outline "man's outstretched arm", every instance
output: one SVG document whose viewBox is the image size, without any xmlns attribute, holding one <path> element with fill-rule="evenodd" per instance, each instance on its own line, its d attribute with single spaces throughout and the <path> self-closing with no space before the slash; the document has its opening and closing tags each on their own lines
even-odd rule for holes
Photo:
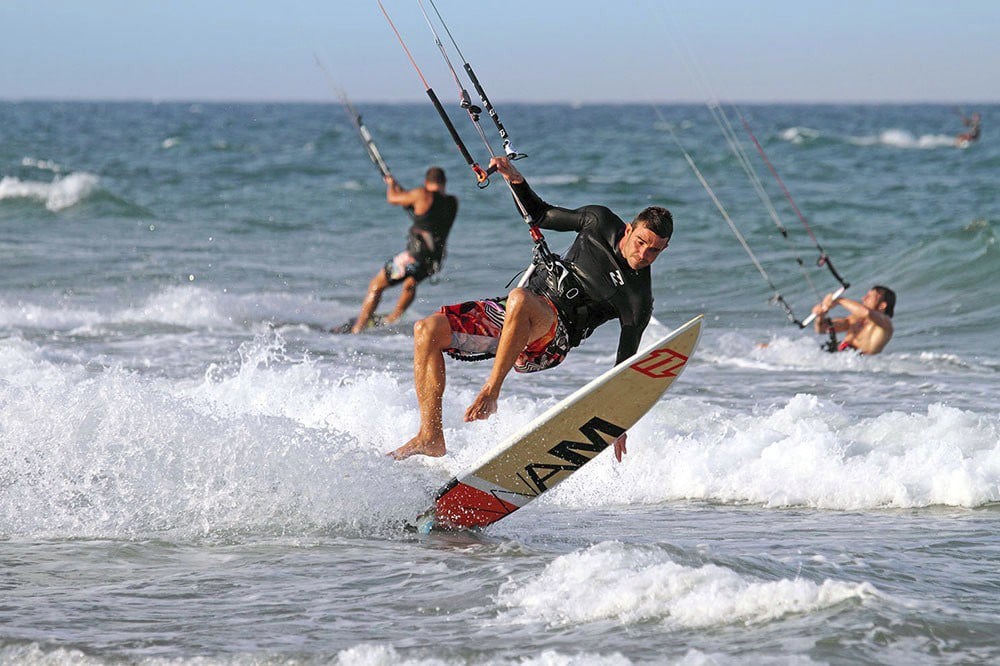
<svg viewBox="0 0 1000 666">
<path fill-rule="evenodd" d="M 491 166 L 496 166 L 496 170 L 510 183 L 516 200 L 524 207 L 524 211 L 518 212 L 526 212 L 533 222 L 541 228 L 557 231 L 580 231 L 583 227 L 588 214 L 585 210 L 571 210 L 555 206 L 544 201 L 534 191 L 527 182 L 524 177 L 510 162 L 507 157 L 494 157 L 491 161 Z"/>
</svg>

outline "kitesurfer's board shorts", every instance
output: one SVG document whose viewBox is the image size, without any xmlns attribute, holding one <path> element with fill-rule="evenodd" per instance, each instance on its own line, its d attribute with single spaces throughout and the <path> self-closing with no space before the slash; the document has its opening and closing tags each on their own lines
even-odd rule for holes
<svg viewBox="0 0 1000 666">
<path fill-rule="evenodd" d="M 495 357 L 501 331 L 505 321 L 507 296 L 443 306 L 440 310 L 447 318 L 452 331 L 451 346 L 444 350 L 452 358 L 465 361 L 476 361 Z M 529 343 L 513 364 L 514 370 L 521 373 L 536 372 L 556 366 L 564 360 L 569 348 L 567 331 L 552 303 L 547 301 L 555 316 L 553 325 L 545 335 Z"/>
<path fill-rule="evenodd" d="M 837 350 L 839 352 L 848 351 L 848 350 L 852 351 L 856 351 L 856 349 L 849 340 L 845 339 L 838 345 Z"/>
<path fill-rule="evenodd" d="M 415 257 L 408 251 L 404 251 L 389 259 L 384 266 L 384 273 L 389 285 L 393 286 L 400 283 L 409 277 L 414 277 L 418 283 L 428 277 L 431 273 L 431 262 L 422 260 Z"/>
</svg>

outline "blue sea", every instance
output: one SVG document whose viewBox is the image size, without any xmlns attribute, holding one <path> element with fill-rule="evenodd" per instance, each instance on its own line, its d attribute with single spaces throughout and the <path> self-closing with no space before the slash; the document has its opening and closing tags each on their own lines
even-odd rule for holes
<svg viewBox="0 0 1000 666">
<path fill-rule="evenodd" d="M 416 187 L 428 165 L 443 165 L 461 205 L 442 275 L 423 284 L 403 324 L 353 337 L 324 332 L 355 315 L 369 279 L 404 243 L 408 217 L 384 201 L 384 187 L 339 104 L 77 103 L 0 101 L 0 662 L 34 664 L 626 665 L 631 664 L 959 664 L 1000 662 L 1000 245 L 998 106 L 981 106 L 983 138 L 963 151 L 952 144 L 961 120 L 948 105 L 760 105 L 740 109 L 856 300 L 874 283 L 897 290 L 896 335 L 881 356 L 822 352 L 822 337 L 792 325 L 670 136 L 673 130 L 782 294 L 800 317 L 837 284 L 816 262 L 818 251 L 738 123 L 739 137 L 789 233 L 785 242 L 705 106 L 500 105 L 501 119 L 526 159 L 517 163 L 542 198 L 561 206 L 604 203 L 627 219 L 651 203 L 672 209 L 677 232 L 654 268 L 655 335 L 705 313 L 702 342 L 683 377 L 630 434 L 628 456 L 618 465 L 607 451 L 567 482 L 484 532 L 417 535 L 400 526 L 426 508 L 437 488 L 524 424 L 613 364 L 618 326 L 609 323 L 550 372 L 508 378 L 494 419 L 467 425 L 461 415 L 487 376 L 488 364 L 449 363 L 444 419 L 449 451 L 444 458 L 394 462 L 384 455 L 416 433 L 418 415 L 412 383 L 412 323 L 444 304 L 500 294 L 530 259 L 531 241 L 501 179 L 480 191 L 429 104 L 357 105 L 401 184 Z M 449 107 L 470 148 L 485 165 L 488 155 L 459 109 Z M 571 238 L 549 231 L 549 245 L 564 250 Z"/>
</svg>

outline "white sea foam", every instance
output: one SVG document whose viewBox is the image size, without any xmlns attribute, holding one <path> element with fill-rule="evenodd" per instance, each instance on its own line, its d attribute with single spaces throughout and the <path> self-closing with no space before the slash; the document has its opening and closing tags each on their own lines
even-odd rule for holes
<svg viewBox="0 0 1000 666">
<path fill-rule="evenodd" d="M 74 206 L 91 194 L 97 187 L 99 179 L 96 175 L 85 172 L 75 172 L 63 177 L 58 176 L 51 182 L 23 181 L 15 177 L 7 176 L 0 179 L 0 201 L 8 199 L 31 199 L 44 203 L 48 210 L 55 212 Z"/>
<path fill-rule="evenodd" d="M 95 325 L 104 319 L 103 315 L 97 311 L 86 307 L 76 308 L 58 305 L 46 306 L 20 301 L 8 302 L 0 299 L 0 320 L 5 328 L 42 328 L 58 330 L 62 330 Z"/>
<path fill-rule="evenodd" d="M 908 131 L 900 129 L 889 129 L 881 132 L 877 135 L 871 136 L 852 137 L 849 142 L 859 146 L 881 145 L 898 148 L 909 149 L 933 149 L 945 147 L 953 147 L 955 143 L 955 137 L 946 135 L 922 135 L 918 137 Z"/>
<path fill-rule="evenodd" d="M 386 521 L 404 519 L 429 500 L 428 493 L 548 407 L 558 396 L 539 400 L 512 391 L 501 398 L 500 413 L 486 423 L 464 424 L 460 415 L 478 388 L 455 375 L 444 397 L 449 456 L 393 464 L 383 454 L 415 433 L 418 416 L 409 373 L 339 365 L 286 351 L 279 333 L 266 330 L 240 348 L 240 360 L 232 367 L 206 366 L 203 379 L 175 379 L 111 368 L 94 372 L 86 360 L 52 363 L 34 343 L 10 338 L 0 340 L 0 403 L 4 416 L 0 439 L 0 534 L 116 537 L 167 531 L 182 537 L 236 530 L 301 531 L 338 523 L 378 530 Z M 589 509 L 620 504 L 652 504 L 687 499 L 845 510 L 942 505 L 973 507 L 1000 500 L 1000 421 L 937 403 L 917 412 L 898 410 L 867 418 L 855 418 L 833 401 L 804 393 L 779 403 L 749 411 L 711 405 L 697 397 L 669 396 L 630 432 L 629 453 L 620 464 L 607 451 L 538 502 Z"/>
<path fill-rule="evenodd" d="M 283 342 L 279 333 L 257 335 L 254 341 L 241 345 L 239 352 L 241 359 L 238 369 L 231 373 L 217 366 L 209 367 L 204 383 L 184 392 L 198 404 L 204 405 L 205 413 L 241 416 L 271 416 L 289 419 L 304 426 L 348 433 L 354 437 L 347 444 L 368 451 L 381 451 L 388 442 L 403 442 L 416 432 L 417 421 L 412 386 L 401 387 L 399 378 L 388 373 L 365 371 L 332 377 L 323 374 L 318 363 L 309 358 L 291 359 L 285 355 Z"/>
<path fill-rule="evenodd" d="M 365 516 L 371 527 L 390 517 L 401 518 L 427 500 L 426 493 L 549 406 L 514 394 L 501 400 L 501 413 L 485 424 L 462 424 L 458 416 L 472 397 L 472 389 L 453 386 L 445 393 L 446 431 L 453 453 L 442 459 L 409 461 L 404 475 L 381 454 L 415 433 L 418 414 L 409 379 L 390 372 L 328 366 L 307 357 L 288 357 L 278 337 L 263 335 L 243 347 L 237 368 L 208 367 L 203 381 L 158 379 L 112 369 L 95 374 L 79 366 L 50 364 L 31 343 L 9 339 L 0 343 L 0 400 L 5 414 L 0 450 L 5 465 L 2 533 L 116 535 L 170 529 L 186 534 L 279 525 L 288 530 Z M 540 501 L 587 508 L 625 503 L 650 504 L 687 498 L 781 506 L 802 505 L 836 510 L 933 505 L 976 506 L 1000 500 L 1000 422 L 944 405 L 931 405 L 925 413 L 890 412 L 874 418 L 852 419 L 836 404 L 801 394 L 786 403 L 749 414 L 707 405 L 696 398 L 667 398 L 630 433 L 629 453 L 620 465 L 607 452 Z"/>
<path fill-rule="evenodd" d="M 227 312 L 227 305 L 238 304 L 240 299 L 197 287 L 179 286 L 168 288 L 150 296 L 141 304 L 135 307 L 113 308 L 105 306 L 103 311 L 87 306 L 75 307 L 71 302 L 43 305 L 18 301 L 8 303 L 0 299 L 0 320 L 8 327 L 33 327 L 57 330 L 69 330 L 76 335 L 99 333 L 108 327 L 126 323 L 149 322 L 196 328 L 203 327 L 208 328 L 233 325 L 233 319 L 246 314 L 246 308 L 229 307 Z"/>
<path fill-rule="evenodd" d="M 467 664 L 468 660 L 464 658 L 445 659 L 434 657 L 407 657 L 399 650 L 390 645 L 366 643 L 338 652 L 336 663 L 342 666 L 456 666 Z M 533 656 L 527 656 L 514 659 L 496 658 L 475 661 L 484 666 L 628 666 L 634 662 L 619 654 L 603 655 L 588 653 L 566 654 L 553 650 L 545 650 Z M 713 661 L 698 660 L 699 652 L 693 650 L 681 660 L 661 660 L 660 663 L 691 666 L 721 663 Z"/>
<path fill-rule="evenodd" d="M 675 563 L 662 551 L 614 542 L 603 542 L 580 551 L 557 557 L 540 573 L 511 581 L 501 586 L 497 599 L 503 610 L 499 619 L 504 622 L 540 623 L 557 627 L 609 620 L 628 626 L 657 620 L 671 630 L 766 623 L 791 615 L 805 615 L 846 603 L 859 603 L 879 595 L 870 584 L 828 580 L 818 583 L 798 578 L 769 581 L 741 575 L 729 569 L 710 564 L 695 568 Z"/>
<path fill-rule="evenodd" d="M 0 341 L 0 386 L 5 390 L 13 391 L 19 388 L 29 389 L 57 384 L 66 381 L 74 381 L 84 377 L 83 369 L 64 369 L 43 360 L 39 349 L 30 342 L 12 338 Z M 0 436 L 4 431 L 0 429 Z"/>
<path fill-rule="evenodd" d="M 365 643 L 338 652 L 336 663 L 341 666 L 446 666 L 467 664 L 468 660 L 464 658 L 445 659 L 434 657 L 425 658 L 404 656 L 403 652 L 390 645 L 370 643 Z M 533 655 L 514 658 L 503 658 L 477 659 L 476 663 L 485 666 L 629 666 L 634 662 L 620 653 L 600 654 L 585 652 L 570 654 L 554 650 L 545 650 Z M 745 664 L 746 659 L 738 659 L 721 653 L 707 654 L 695 649 L 689 649 L 682 657 L 672 658 L 661 655 L 655 663 L 667 666 L 713 666 Z M 760 655 L 754 662 L 768 664 L 799 664 L 806 666 L 814 663 L 808 657 L 771 659 Z"/>
<path fill-rule="evenodd" d="M 21 666 L 101 666 L 108 661 L 97 657 L 92 657 L 77 649 L 46 646 L 44 650 L 37 642 L 27 644 L 14 644 L 0 646 L 0 663 L 9 664 L 17 664 Z"/>
<path fill-rule="evenodd" d="M 406 656 L 412 649 L 404 651 L 389 644 L 368 642 L 338 651 L 334 661 L 322 661 L 340 666 L 464 666 L 470 662 L 462 657 L 449 658 Z M 107 659 L 88 656 L 79 650 L 62 648 L 42 648 L 37 642 L 23 645 L 9 645 L 0 647 L 0 663 L 18 664 L 22 666 L 98 666 L 108 663 Z M 545 650 L 534 655 L 515 658 L 493 658 L 475 661 L 483 666 L 629 666 L 634 662 L 618 653 L 603 655 L 585 652 L 569 654 L 553 650 Z M 179 659 L 152 657 L 129 661 L 140 666 L 173 666 L 179 664 L 189 664 L 193 666 L 212 666 L 220 664 L 263 664 L 296 663 L 295 660 L 280 658 L 262 659 L 255 653 L 229 654 L 225 659 L 199 657 Z M 718 666 L 722 664 L 741 664 L 746 662 L 720 654 L 710 656 L 693 649 L 679 659 L 660 659 L 657 663 L 680 666 Z M 807 661 L 791 661 L 784 659 L 777 663 L 811 663 Z M 421 653 L 436 651 L 422 648 Z"/>
<path fill-rule="evenodd" d="M 227 310 L 226 305 L 235 300 L 215 291 L 194 286 L 173 286 L 151 296 L 140 306 L 123 310 L 114 314 L 113 318 L 120 321 L 150 321 L 194 328 L 209 328 L 223 326 L 232 326 L 235 313 Z"/>
<path fill-rule="evenodd" d="M 331 302 L 319 302 L 311 295 L 285 292 L 236 294 L 221 290 L 187 284 L 170 286 L 145 297 L 135 305 L 121 306 L 111 303 L 104 303 L 97 307 L 91 305 L 79 306 L 68 300 L 56 303 L 40 304 L 16 300 L 0 300 L 0 321 L 5 327 L 16 328 L 28 327 L 70 331 L 76 335 L 102 335 L 107 328 L 127 324 L 164 324 L 192 329 L 246 329 L 263 322 L 296 323 L 307 325 L 331 324 L 349 315 Z"/>
<path fill-rule="evenodd" d="M 290 418 L 266 416 L 266 408 L 247 415 L 208 410 L 185 390 L 186 382 L 143 376 L 113 368 L 96 374 L 79 366 L 59 366 L 40 359 L 38 351 L 23 342 L 0 340 L 0 405 L 5 413 L 0 442 L 0 535 L 125 537 L 165 532 L 181 538 L 232 531 L 306 531 L 333 524 L 356 525 L 361 516 L 367 529 L 379 529 L 387 521 L 402 520 L 427 501 L 426 487 L 437 484 L 418 472 L 403 476 L 381 450 L 358 448 L 351 433 L 331 428 L 309 428 Z"/>
<path fill-rule="evenodd" d="M 51 160 L 45 160 L 29 157 L 24 157 L 21 163 L 22 165 L 36 168 L 42 170 L 50 171 L 54 173 L 61 173 L 63 170 L 59 164 Z"/>
<path fill-rule="evenodd" d="M 807 334 L 790 337 L 775 333 L 766 341 L 735 332 L 727 332 L 715 335 L 710 332 L 706 336 L 698 355 L 699 360 L 723 366 L 781 373 L 792 371 L 819 371 L 826 374 L 868 372 L 910 374 L 918 377 L 947 373 L 963 372 L 969 375 L 993 375 L 996 371 L 995 362 L 984 358 L 967 359 L 955 354 L 925 351 L 916 353 L 890 351 L 876 356 L 865 356 L 854 353 L 828 353 L 820 347 L 827 339 L 823 336 Z"/>
<path fill-rule="evenodd" d="M 367 643 L 358 645 L 348 649 L 342 650 L 338 653 L 336 663 L 341 666 L 445 666 L 462 663 L 457 660 L 445 660 L 437 658 L 406 658 L 391 645 Z"/>
<path fill-rule="evenodd" d="M 246 418 L 273 417 L 286 419 L 300 426 L 349 435 L 341 444 L 345 447 L 369 453 L 382 454 L 405 442 L 417 432 L 419 415 L 411 376 L 375 369 L 333 366 L 307 356 L 289 357 L 281 333 L 268 331 L 241 345 L 237 367 L 209 366 L 201 383 L 183 389 L 182 393 L 202 413 Z M 443 397 L 445 434 L 451 446 L 449 455 L 442 459 L 414 458 L 406 465 L 425 468 L 442 477 L 456 473 L 522 426 L 525 415 L 544 409 L 548 402 L 515 397 L 506 398 L 503 411 L 488 422 L 472 427 L 462 422 L 461 415 L 476 393 L 469 387 L 451 386 Z"/>
<path fill-rule="evenodd" d="M 666 399 L 630 432 L 629 453 L 624 462 L 616 465 L 610 455 L 595 460 L 542 500 L 577 506 L 664 502 L 686 499 L 757 503 L 768 506 L 804 506 L 840 510 L 916 507 L 939 505 L 974 507 L 1000 501 L 1000 418 L 978 415 L 941 404 L 930 404 L 925 413 L 894 411 L 872 418 L 850 418 L 839 405 L 800 393 L 783 404 L 748 415 L 717 407 L 709 408 L 696 399 Z"/>
<path fill-rule="evenodd" d="M 796 144 L 802 144 L 817 139 L 820 135 L 820 131 L 805 127 L 791 127 L 782 131 L 780 135 L 783 140 Z"/>
</svg>

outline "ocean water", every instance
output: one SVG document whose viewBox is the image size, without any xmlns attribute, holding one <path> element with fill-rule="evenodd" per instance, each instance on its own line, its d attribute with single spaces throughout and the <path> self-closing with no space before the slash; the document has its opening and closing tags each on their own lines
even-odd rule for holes
<svg viewBox="0 0 1000 666">
<path fill-rule="evenodd" d="M 530 258 L 530 240 L 501 181 L 479 190 L 429 105 L 359 105 L 384 155 L 403 185 L 417 185 L 429 164 L 444 166 L 461 206 L 441 279 L 423 284 L 404 324 L 354 338 L 322 332 L 354 315 L 367 283 L 384 260 L 402 248 L 408 218 L 384 202 L 384 187 L 338 105 L 301 105 L 0 102 L 0 662 L 46 664 L 703 664 L 986 663 L 1000 660 L 1000 352 L 1000 296 L 998 106 L 982 107 L 984 138 L 963 151 L 951 144 L 962 125 L 950 106 L 751 106 L 741 109 L 856 299 L 877 282 L 897 290 L 896 335 L 882 356 L 822 353 L 820 337 L 791 325 L 669 136 L 672 127 L 799 317 L 836 286 L 762 161 L 750 155 L 792 239 L 784 243 L 705 107 L 603 106 L 501 105 L 501 117 L 526 159 L 518 164 L 541 196 L 562 206 L 604 203 L 628 219 L 647 204 L 664 204 L 675 213 L 676 236 L 654 268 L 655 334 L 705 313 L 702 343 L 685 375 L 632 432 L 623 464 L 606 452 L 567 482 L 484 533 L 414 535 L 399 525 L 425 508 L 437 487 L 515 430 L 613 363 L 617 326 L 609 323 L 553 371 L 509 378 L 494 419 L 466 425 L 460 417 L 488 373 L 488 365 L 449 363 L 444 415 L 449 455 L 394 463 L 384 455 L 414 434 L 418 418 L 412 384 L 412 322 L 443 304 L 500 293 Z M 487 161 L 466 120 L 454 115 L 473 152 Z M 571 239 L 549 232 L 549 245 L 562 250 Z"/>
</svg>

